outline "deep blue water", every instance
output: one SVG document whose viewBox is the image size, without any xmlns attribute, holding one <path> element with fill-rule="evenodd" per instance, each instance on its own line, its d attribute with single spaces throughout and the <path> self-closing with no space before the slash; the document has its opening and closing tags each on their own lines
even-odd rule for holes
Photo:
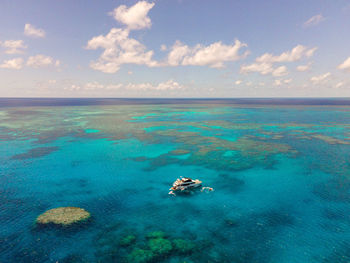
<svg viewBox="0 0 350 263">
<path fill-rule="evenodd" d="M 288 263 L 319 262 L 350 262 L 350 111 L 348 99 L 308 99 L 154 100 L 111 99 L 0 99 L 0 262 L 227 262 Z M 49 209 L 62 206 L 77 206 L 88 210 L 93 217 L 88 222 L 68 228 L 50 227 L 38 227 L 35 223 L 37 216 Z M 196 192 L 191 195 L 169 196 L 168 189 L 178 176 L 187 176 L 202 180 L 204 185 L 212 187 L 216 190 L 208 193 Z M 171 243 L 171 247 L 166 253 L 152 250 L 147 235 L 153 231 L 163 231 L 166 237 L 160 241 Z M 194 248 L 189 251 L 180 251 L 175 244 L 180 237 Z M 135 235 L 136 241 L 128 246 L 121 245 L 120 240 L 128 235 Z"/>
</svg>

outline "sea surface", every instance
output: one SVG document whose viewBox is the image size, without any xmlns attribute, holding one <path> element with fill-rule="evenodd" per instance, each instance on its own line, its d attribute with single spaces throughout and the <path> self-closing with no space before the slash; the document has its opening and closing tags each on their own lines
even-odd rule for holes
<svg viewBox="0 0 350 263">
<path fill-rule="evenodd" d="M 143 263 L 147 262 L 182 263 L 206 262 L 231 263 L 350 263 L 350 99 L 200 99 L 176 100 L 164 99 L 0 99 L 0 263 L 41 262 L 100 262 Z M 69 227 L 39 227 L 35 222 L 37 217 L 47 210 L 62 206 L 72 206 L 84 208 L 91 213 L 91 220 Z M 212 187 L 214 192 L 196 191 L 189 194 L 167 195 L 172 184 L 180 176 L 202 180 L 204 186 Z"/>
</svg>

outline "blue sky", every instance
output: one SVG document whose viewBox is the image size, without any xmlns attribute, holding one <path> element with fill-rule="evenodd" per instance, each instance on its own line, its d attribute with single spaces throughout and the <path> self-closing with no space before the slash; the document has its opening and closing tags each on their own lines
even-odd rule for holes
<svg viewBox="0 0 350 263">
<path fill-rule="evenodd" d="M 181 0 L 135 1 L 116 1 L 26 0 L 20 1 L 2 0 L 0 4 L 0 96 L 5 97 L 234 97 L 339 97 L 350 96 L 350 0 L 268 1 L 253 0 L 239 1 Z"/>
</svg>

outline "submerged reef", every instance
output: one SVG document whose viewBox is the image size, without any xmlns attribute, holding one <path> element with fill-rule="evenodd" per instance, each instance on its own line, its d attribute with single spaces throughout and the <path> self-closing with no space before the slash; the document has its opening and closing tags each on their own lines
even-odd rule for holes
<svg viewBox="0 0 350 263">
<path fill-rule="evenodd" d="M 33 140 L 33 144 L 45 144 L 67 136 L 76 139 L 105 139 L 116 141 L 133 138 L 145 144 L 158 144 L 172 142 L 178 146 L 158 156 L 133 156 L 135 161 L 146 162 L 145 171 L 152 171 L 164 166 L 173 164 L 186 165 L 190 166 L 195 165 L 215 170 L 226 171 L 240 171 L 260 165 L 266 168 L 274 167 L 274 156 L 280 154 L 296 155 L 297 151 L 289 142 L 293 138 L 304 141 L 311 140 L 320 140 L 331 145 L 350 145 L 349 135 L 350 125 L 329 123 L 314 124 L 290 121 L 282 123 L 259 122 L 250 119 L 250 112 L 236 108 L 218 107 L 214 108 L 209 105 L 199 105 L 188 107 L 156 107 L 144 105 L 138 107 L 120 106 L 107 106 L 96 108 L 83 107 L 73 110 L 68 107 L 58 111 L 33 107 L 25 111 L 17 109 L 8 109 L 0 115 L 0 119 L 3 139 L 20 141 L 29 139 Z M 34 148 L 25 153 L 14 155 L 12 159 L 20 159 L 37 158 L 51 153 L 59 149 L 50 146 Z M 52 125 L 53 121 L 57 124 L 54 129 Z M 114 125 L 120 122 L 124 125 Z M 228 114 L 231 118 L 227 119 Z"/>
<path fill-rule="evenodd" d="M 161 238 L 165 238 L 166 234 L 165 232 L 161 231 L 153 231 L 151 232 L 150 232 L 145 236 L 149 239 Z"/>
<path fill-rule="evenodd" d="M 51 209 L 40 215 L 36 220 L 37 223 L 43 225 L 52 224 L 56 225 L 67 226 L 84 221 L 90 218 L 90 213 L 85 210 L 81 208 L 75 207 L 58 207 L 60 208 Z"/>
<path fill-rule="evenodd" d="M 126 261 L 126 262 L 131 263 L 144 263 L 149 262 L 154 259 L 154 255 L 152 251 L 146 249 L 136 248 L 134 249 L 133 249 L 131 253 L 127 256 Z"/>
<path fill-rule="evenodd" d="M 166 236 L 165 232 L 161 231 L 153 231 L 145 235 L 146 239 L 148 239 L 148 242 L 139 247 L 136 246 L 126 257 L 126 262 L 134 263 L 134 262 L 138 263 L 149 262 L 159 262 L 163 258 L 167 257 L 173 249 L 172 243 Z"/>
<path fill-rule="evenodd" d="M 181 239 L 174 239 L 174 240 L 166 238 L 164 235 L 158 236 L 160 235 L 154 235 L 155 233 L 158 234 L 163 232 L 158 231 L 152 233 L 146 237 L 149 239 L 146 245 L 142 247 L 137 247 L 132 250 L 130 254 L 128 254 L 126 258 L 126 262 L 141 262 L 139 263 L 148 262 L 161 262 L 166 258 L 172 256 L 172 251 L 175 255 L 182 254 L 190 254 L 191 250 L 195 248 L 195 244 L 189 241 Z"/>
<path fill-rule="evenodd" d="M 168 254 L 172 249 L 173 248 L 171 242 L 168 240 L 164 238 L 153 238 L 148 241 L 148 246 L 153 253 L 157 255 L 163 255 L 161 256 Z"/>
<path fill-rule="evenodd" d="M 126 235 L 128 236 L 123 236 L 125 237 L 121 238 L 119 243 L 121 246 L 125 246 L 126 247 L 132 245 L 134 242 L 135 244 L 136 239 L 136 236 L 134 235 Z"/>
<path fill-rule="evenodd" d="M 343 140 L 338 138 L 335 138 L 333 137 L 320 134 L 315 134 L 317 135 L 313 135 L 310 137 L 317 139 L 319 139 L 330 144 L 341 144 L 350 145 L 350 141 L 347 139 Z"/>
<path fill-rule="evenodd" d="M 183 254 L 187 254 L 191 253 L 192 250 L 195 249 L 196 246 L 195 243 L 188 240 L 180 239 L 174 239 L 172 242 L 174 250 L 178 252 L 179 253 Z"/>
<path fill-rule="evenodd" d="M 60 148 L 59 147 L 52 147 L 39 147 L 31 149 L 27 152 L 25 153 L 17 154 L 11 157 L 12 160 L 23 160 L 27 159 L 36 158 L 42 157 L 48 155 L 53 152 L 58 150 Z"/>
<path fill-rule="evenodd" d="M 198 259 L 201 245 L 201 241 L 195 240 L 185 239 L 169 233 L 158 230 L 149 232 L 139 232 L 136 230 L 125 230 L 120 225 L 101 231 L 96 240 L 97 250 L 96 256 L 100 261 L 98 262 L 113 262 L 136 263 L 165 262 L 194 262 Z"/>
</svg>

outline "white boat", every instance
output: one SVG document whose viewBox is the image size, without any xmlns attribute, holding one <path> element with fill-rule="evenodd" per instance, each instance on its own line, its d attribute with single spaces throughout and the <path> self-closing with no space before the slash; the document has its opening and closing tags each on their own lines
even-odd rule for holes
<svg viewBox="0 0 350 263">
<path fill-rule="evenodd" d="M 180 177 L 180 179 L 178 178 L 173 184 L 173 186 L 169 189 L 171 192 L 174 191 L 183 191 L 193 189 L 201 186 L 203 182 L 197 179 L 194 180 L 190 178 L 186 178 Z"/>
</svg>

